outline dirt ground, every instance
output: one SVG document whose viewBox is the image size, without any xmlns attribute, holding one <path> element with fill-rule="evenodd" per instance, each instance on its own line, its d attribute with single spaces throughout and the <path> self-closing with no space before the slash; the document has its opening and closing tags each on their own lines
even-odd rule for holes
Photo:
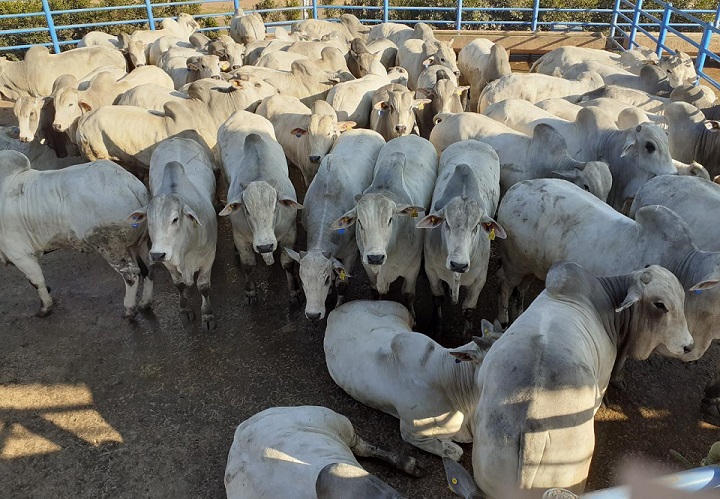
<svg viewBox="0 0 720 499">
<path fill-rule="evenodd" d="M 366 467 L 410 498 L 452 497 L 446 485 L 441 460 L 401 441 L 397 420 L 354 401 L 332 382 L 324 363 L 322 340 L 325 322 L 314 324 L 303 318 L 302 307 L 288 305 L 284 274 L 278 264 L 258 270 L 259 303 L 250 306 L 244 301 L 242 275 L 233 258 L 231 229 L 227 219 L 221 219 L 212 295 L 218 330 L 205 334 L 197 323 L 184 328 L 178 314 L 178 299 L 166 271 L 157 272 L 154 312 L 129 323 L 121 317 L 123 290 L 121 279 L 98 255 L 57 250 L 40 260 L 57 307 L 52 315 L 43 319 L 35 317 L 39 304 L 36 291 L 13 266 L 0 268 L 0 367 L 0 497 L 16 498 L 139 497 L 224 497 L 223 473 L 236 424 L 267 407 L 305 404 L 326 406 L 348 416 L 365 439 L 417 457 L 430 472 L 422 479 L 409 478 L 370 461 L 360 460 Z M 652 469 L 679 470 L 683 467 L 669 455 L 671 448 L 697 464 L 718 437 L 718 428 L 701 422 L 699 409 L 705 384 L 720 359 L 720 349 L 715 344 L 699 362 L 688 364 L 658 357 L 626 366 L 627 391 L 615 395 L 612 409 L 602 408 L 596 416 L 596 447 L 588 489 L 609 487 L 629 460 L 639 460 Z M 445 302 L 446 331 L 438 341 L 447 347 L 460 345 L 462 325 L 459 308 Z M 492 259 L 488 282 L 480 298 L 478 317 L 496 317 L 496 259 Z M 427 332 L 430 313 L 430 294 L 426 277 L 420 275 L 416 305 L 420 331 Z M 361 266 L 356 267 L 348 299 L 367 299 L 371 294 Z M 0 125 L 14 122 L 8 103 L 1 103 Z M 470 446 L 465 446 L 464 467 L 471 469 Z M 304 236 L 301 232 L 297 248 L 303 248 Z M 199 309 L 199 294 L 195 295 L 195 309 Z"/>
</svg>

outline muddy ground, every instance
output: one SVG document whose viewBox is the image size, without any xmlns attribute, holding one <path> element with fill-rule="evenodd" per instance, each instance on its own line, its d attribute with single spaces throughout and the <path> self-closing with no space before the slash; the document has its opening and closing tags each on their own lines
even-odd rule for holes
<svg viewBox="0 0 720 499">
<path fill-rule="evenodd" d="M 314 324 L 304 318 L 301 307 L 288 305 L 284 274 L 278 265 L 258 270 L 259 304 L 247 305 L 243 293 L 243 276 L 234 261 L 230 223 L 222 218 L 213 278 L 212 298 L 218 323 L 218 330 L 205 334 L 197 322 L 185 328 L 179 318 L 176 292 L 166 271 L 157 273 L 154 311 L 129 323 L 122 318 L 123 282 L 98 255 L 56 250 L 40 260 L 57 307 L 49 318 L 34 317 L 40 305 L 35 290 L 13 266 L 0 268 L 0 485 L 0 497 L 172 497 L 177 498 L 222 497 L 225 462 L 237 423 L 272 405 L 325 405 L 349 417 L 362 437 L 390 449 L 402 450 L 420 459 L 429 472 L 423 479 L 410 479 L 369 460 L 360 460 L 371 471 L 411 498 L 452 497 L 445 484 L 441 460 L 401 441 L 396 419 L 357 403 L 333 383 L 325 368 L 322 343 L 325 322 Z M 699 409 L 704 387 L 720 357 L 720 349 L 715 344 L 698 363 L 688 364 L 658 357 L 627 365 L 627 391 L 616 395 L 611 409 L 601 408 L 596 418 L 596 448 L 588 489 L 611 486 L 617 473 L 628 460 L 639 460 L 669 471 L 683 468 L 669 453 L 672 448 L 696 464 L 719 437 L 718 428 L 701 422 Z M 445 303 L 446 330 L 438 340 L 448 347 L 462 343 L 460 309 Z M 492 260 L 488 282 L 480 298 L 478 317 L 496 317 L 496 259 Z M 430 294 L 426 277 L 420 275 L 416 306 L 420 331 L 427 331 L 430 313 Z M 369 299 L 370 292 L 361 266 L 354 273 L 348 299 Z M 0 125 L 13 123 L 8 103 L 2 103 Z M 466 446 L 462 464 L 470 469 L 470 446 Z M 304 236 L 301 232 L 298 248 L 303 248 Z M 195 295 L 195 309 L 199 309 L 199 294 Z"/>
</svg>

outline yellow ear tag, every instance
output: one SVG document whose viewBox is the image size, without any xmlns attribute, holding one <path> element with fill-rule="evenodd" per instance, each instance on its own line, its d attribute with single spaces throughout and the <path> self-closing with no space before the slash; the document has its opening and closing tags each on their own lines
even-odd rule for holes
<svg viewBox="0 0 720 499">
<path fill-rule="evenodd" d="M 492 228 L 490 232 L 488 233 L 488 237 L 490 241 L 492 241 L 494 240 L 496 236 L 495 232 L 495 228 Z"/>
<path fill-rule="evenodd" d="M 452 480 L 451 480 L 453 484 L 453 485 L 457 485 L 458 481 L 456 478 L 452 478 Z"/>
<path fill-rule="evenodd" d="M 487 336 L 488 335 L 490 334 L 490 330 L 486 328 L 487 329 L 485 329 L 483 334 Z"/>
<path fill-rule="evenodd" d="M 410 212 L 410 216 L 414 218 L 417 218 L 418 216 L 418 212 L 417 210 L 413 210 Z"/>
<path fill-rule="evenodd" d="M 424 103 L 420 103 L 417 107 L 418 110 L 423 110 L 424 106 Z"/>
<path fill-rule="evenodd" d="M 339 278 L 341 281 L 345 281 L 347 277 L 347 274 L 345 270 L 343 269 L 341 269 L 339 273 Z"/>
</svg>

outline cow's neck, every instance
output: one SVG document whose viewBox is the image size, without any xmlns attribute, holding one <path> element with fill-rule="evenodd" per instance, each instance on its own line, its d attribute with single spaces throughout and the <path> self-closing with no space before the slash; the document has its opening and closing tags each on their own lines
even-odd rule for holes
<svg viewBox="0 0 720 499">
<path fill-rule="evenodd" d="M 465 361 L 457 362 L 456 358 L 445 351 L 440 359 L 439 374 L 440 372 L 440 384 L 445 390 L 446 394 L 451 401 L 453 406 L 465 414 L 466 421 L 470 421 L 478 401 L 480 393 L 478 384 L 476 380 L 476 374 L 479 364 L 472 361 Z M 472 342 L 464 346 L 467 348 L 475 348 Z"/>
<path fill-rule="evenodd" d="M 621 276 L 597 277 L 598 281 L 605 291 L 605 300 L 597 300 L 596 306 L 605 330 L 616 350 L 618 356 L 626 356 L 631 342 L 631 332 L 636 324 L 636 318 L 633 305 L 619 313 L 614 312 L 624 301 L 632 284 L 632 274 L 619 275 Z"/>
<path fill-rule="evenodd" d="M 708 252 L 691 248 L 683 253 L 679 251 L 677 255 L 671 254 L 668 263 L 659 263 L 675 274 L 685 290 L 687 290 L 702 281 L 716 279 L 720 274 L 720 254 L 713 252 Z"/>
</svg>

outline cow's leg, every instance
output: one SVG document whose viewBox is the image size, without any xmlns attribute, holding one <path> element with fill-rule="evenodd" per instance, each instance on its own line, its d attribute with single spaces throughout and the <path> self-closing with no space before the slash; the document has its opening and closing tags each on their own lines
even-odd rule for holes
<svg viewBox="0 0 720 499">
<path fill-rule="evenodd" d="M 256 268 L 256 260 L 251 241 L 250 243 L 236 238 L 235 243 L 245 277 L 245 295 L 249 304 L 252 303 L 257 303 L 257 293 L 254 278 L 254 272 Z"/>
<path fill-rule="evenodd" d="M 433 309 L 431 321 L 431 325 L 435 334 L 440 334 L 442 331 L 442 304 L 444 300 L 445 293 L 442 281 L 436 271 L 426 265 L 425 270 L 427 276 L 431 287 Z"/>
<path fill-rule="evenodd" d="M 154 274 L 157 266 L 153 264 L 148 267 L 147 275 L 143 278 L 143 289 L 138 307 L 141 310 L 150 310 L 152 307 L 152 300 L 154 284 Z"/>
<path fill-rule="evenodd" d="M 212 262 L 208 267 L 204 267 L 199 270 L 197 281 L 198 289 L 202 297 L 201 313 L 201 317 L 203 328 L 207 331 L 214 330 L 217 326 L 210 301 L 210 296 L 211 284 L 210 279 Z"/>
<path fill-rule="evenodd" d="M 294 223 L 286 235 L 281 238 L 278 242 L 281 254 L 280 257 L 282 268 L 285 270 L 290 300 L 291 302 L 300 304 L 301 300 L 301 287 L 296 276 L 295 269 L 295 262 L 284 249 L 286 247 L 292 248 L 294 246 L 296 238 L 296 227 Z"/>
<path fill-rule="evenodd" d="M 178 292 L 180 301 L 180 314 L 184 324 L 187 325 L 194 321 L 195 317 L 195 314 L 190 305 L 190 292 L 192 285 L 192 279 L 189 283 L 176 268 L 168 266 L 173 282 Z"/>
<path fill-rule="evenodd" d="M 715 374 L 711 380 L 705 388 L 704 396 L 701 407 L 703 419 L 715 425 L 720 426 L 720 364 L 719 364 Z"/>
<path fill-rule="evenodd" d="M 96 247 L 97 250 L 114 270 L 122 276 L 125 284 L 124 310 L 124 317 L 128 319 L 133 319 L 137 313 L 137 293 L 141 276 L 140 269 L 134 257 L 126 250 L 120 253 L 113 249 L 105 247 Z"/>
<path fill-rule="evenodd" d="M 136 260 L 140 269 L 141 275 L 140 283 L 143 289 L 138 307 L 139 310 L 149 310 L 152 306 L 152 300 L 154 285 L 154 275 L 156 266 L 153 265 L 149 257 L 149 241 L 146 237 L 135 246 L 130 248 L 131 253 Z"/>
<path fill-rule="evenodd" d="M 476 306 L 481 291 L 485 283 L 485 279 L 479 278 L 468 288 L 462 307 L 462 311 L 465 321 L 463 335 L 467 337 L 472 329 Z"/>
<path fill-rule="evenodd" d="M 37 315 L 43 318 L 52 312 L 53 301 L 46 286 L 45 279 L 38 261 L 35 256 L 29 254 L 17 255 L 19 256 L 8 255 L 8 259 L 19 269 L 36 289 L 38 293 L 41 303 L 41 307 Z"/>
<path fill-rule="evenodd" d="M 504 329 L 509 323 L 509 315 L 508 313 L 510 297 L 514 288 L 518 286 L 522 281 L 522 276 L 518 277 L 508 270 L 504 262 L 503 263 L 497 273 L 497 275 L 499 282 L 498 305 L 498 320 Z"/>
<path fill-rule="evenodd" d="M 369 457 L 379 459 L 408 474 L 417 477 L 425 476 L 426 472 L 420 465 L 417 460 L 407 455 L 384 450 L 363 440 L 359 435 L 355 434 L 354 444 L 350 446 L 354 455 L 361 457 Z"/>
<path fill-rule="evenodd" d="M 533 281 L 533 275 L 529 275 L 524 277 L 515 290 L 514 297 L 515 298 L 510 304 L 510 316 L 514 322 L 524 311 L 524 307 L 525 301 L 530 285 Z"/>
<path fill-rule="evenodd" d="M 411 268 L 408 269 L 407 274 L 404 278 L 403 283 L 402 292 L 405 299 L 407 308 L 410 312 L 413 319 L 413 326 L 415 326 L 416 318 L 414 306 L 415 294 L 417 277 L 420 270 L 421 258 L 417 258 L 414 262 Z"/>
<path fill-rule="evenodd" d="M 462 457 L 463 451 L 461 447 L 448 439 L 441 439 L 422 436 L 414 433 L 414 427 L 401 419 L 400 426 L 401 437 L 408 443 L 433 454 L 443 457 L 447 457 L 455 461 L 459 461 Z"/>
</svg>

